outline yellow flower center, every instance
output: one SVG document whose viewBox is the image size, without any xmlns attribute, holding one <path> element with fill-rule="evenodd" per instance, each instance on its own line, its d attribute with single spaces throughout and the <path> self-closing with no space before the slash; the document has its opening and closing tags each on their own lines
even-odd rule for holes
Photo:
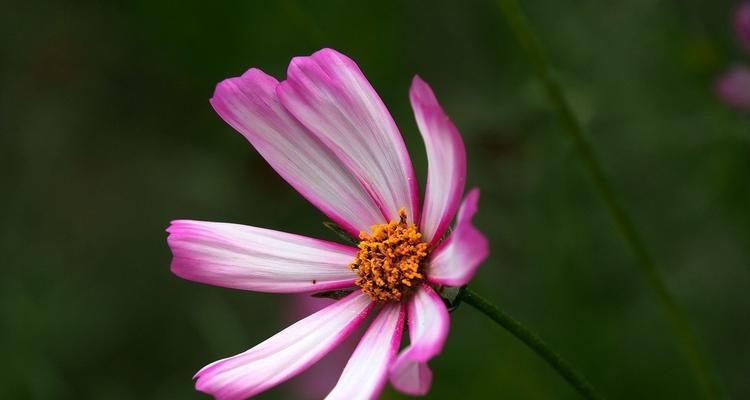
<svg viewBox="0 0 750 400">
<path fill-rule="evenodd" d="M 421 241 L 422 235 L 416 226 L 407 224 L 406 210 L 402 208 L 399 212 L 400 221 L 391 220 L 390 223 L 371 226 L 372 235 L 360 231 L 359 250 L 355 259 L 348 267 L 358 272 L 359 277 L 355 283 L 365 293 L 375 301 L 400 301 L 403 296 L 414 290 L 424 277 L 422 261 L 427 254 L 427 244 Z"/>
</svg>

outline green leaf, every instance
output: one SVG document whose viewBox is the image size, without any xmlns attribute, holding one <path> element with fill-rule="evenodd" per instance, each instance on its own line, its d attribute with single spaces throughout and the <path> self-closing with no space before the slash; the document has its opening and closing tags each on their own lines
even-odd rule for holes
<svg viewBox="0 0 750 400">
<path fill-rule="evenodd" d="M 449 312 L 453 311 L 460 305 L 461 301 L 461 296 L 463 292 L 466 285 L 460 287 L 438 286 L 434 288 L 439 295 L 443 300 L 447 307 Z"/>
<path fill-rule="evenodd" d="M 344 290 L 336 290 L 328 291 L 313 293 L 311 297 L 322 298 L 329 298 L 333 299 L 338 300 L 350 294 L 355 290 L 352 289 L 348 289 Z"/>
<path fill-rule="evenodd" d="M 359 243 L 359 241 L 338 225 L 336 223 L 328 221 L 324 221 L 323 224 L 326 228 L 330 229 L 335 234 L 342 240 L 349 244 L 357 246 Z"/>
</svg>

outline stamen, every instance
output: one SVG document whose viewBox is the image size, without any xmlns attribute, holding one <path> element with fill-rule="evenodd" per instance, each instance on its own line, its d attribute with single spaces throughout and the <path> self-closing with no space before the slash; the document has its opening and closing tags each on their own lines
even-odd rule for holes
<svg viewBox="0 0 750 400">
<path fill-rule="evenodd" d="M 352 270 L 358 271 L 359 277 L 355 283 L 375 301 L 400 301 L 402 297 L 415 289 L 424 277 L 422 262 L 427 253 L 427 244 L 421 241 L 422 236 L 415 225 L 408 225 L 406 212 L 403 207 L 399 212 L 400 221 L 392 220 L 389 224 L 372 225 L 372 235 L 363 232 L 359 234 L 360 241 L 356 258 L 349 266 Z"/>
</svg>

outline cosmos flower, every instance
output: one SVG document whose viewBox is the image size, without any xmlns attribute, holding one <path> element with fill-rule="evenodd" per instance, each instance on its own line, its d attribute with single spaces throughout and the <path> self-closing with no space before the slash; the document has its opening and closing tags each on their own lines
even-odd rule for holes
<svg viewBox="0 0 750 400">
<path fill-rule="evenodd" d="M 392 116 L 356 64 L 350 58 L 327 48 L 307 57 L 293 58 L 283 83 L 253 67 L 241 76 L 220 82 L 210 102 L 219 115 L 240 133 L 291 186 L 360 243 L 357 247 L 266 229 L 227 223 L 179 220 L 170 224 L 168 242 L 173 254 L 172 272 L 185 279 L 225 287 L 271 293 L 306 293 L 347 289 L 353 291 L 334 303 L 292 325 L 246 352 L 211 363 L 196 374 L 196 388 L 219 399 L 240 399 L 254 396 L 300 373 L 338 345 L 373 313 L 373 318 L 327 399 L 376 399 L 388 379 L 396 390 L 416 395 L 428 392 L 433 375 L 426 362 L 441 352 L 450 325 L 447 308 L 435 289 L 466 284 L 489 253 L 487 239 L 471 224 L 478 207 L 479 189 L 470 190 L 462 202 L 466 167 L 464 145 L 454 124 L 448 119 L 427 83 L 415 76 L 409 95 L 428 158 L 428 173 L 424 202 L 419 208 L 419 194 L 410 158 Z M 411 343 L 399 353 L 402 331 L 406 320 Z M 455 215 L 457 219 L 451 232 L 447 229 Z"/>
<path fill-rule="evenodd" d="M 741 110 L 750 111 L 750 68 L 743 65 L 736 65 L 722 75 L 720 75 L 715 84 L 715 90 L 717 94 L 722 100 L 726 104 Z"/>
<path fill-rule="evenodd" d="M 750 111 L 750 67 L 741 64 L 737 64 L 722 74 L 717 77 L 714 87 L 716 95 L 726 104 L 739 110 Z M 744 2 L 739 5 L 734 13 L 733 19 L 735 34 L 738 41 L 743 49 L 750 54 L 750 2 Z"/>
<path fill-rule="evenodd" d="M 737 39 L 746 52 L 750 53 L 750 1 L 741 3 L 734 15 L 734 26 Z"/>
</svg>

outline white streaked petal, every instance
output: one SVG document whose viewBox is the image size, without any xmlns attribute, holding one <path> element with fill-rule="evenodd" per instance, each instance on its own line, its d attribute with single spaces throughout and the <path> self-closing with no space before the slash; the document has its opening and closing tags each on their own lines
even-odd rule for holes
<svg viewBox="0 0 750 400">
<path fill-rule="evenodd" d="M 374 304 L 367 296 L 359 292 L 355 293 L 292 325 L 244 353 L 212 363 L 200 370 L 196 375 L 196 389 L 222 400 L 240 400 L 256 395 L 298 374 L 320 359 L 334 347 L 340 343 L 366 318 Z"/>
<path fill-rule="evenodd" d="M 410 99 L 418 127 L 425 143 L 428 162 L 428 174 L 421 220 L 421 232 L 425 241 L 431 245 L 441 237 L 455 215 L 464 190 L 466 174 L 466 159 L 464 145 L 457 129 L 453 123 L 444 112 L 431 89 L 419 76 L 415 76 L 410 91 Z"/>
<path fill-rule="evenodd" d="M 218 84 L 210 102 L 219 115 L 246 138 L 269 164 L 295 189 L 330 218 L 355 236 L 361 231 L 368 231 L 373 224 L 383 223 L 384 219 L 377 205 L 350 170 L 323 144 L 288 113 L 279 102 L 276 92 L 278 81 L 257 69 L 251 69 L 241 76 L 228 79 Z"/>
<path fill-rule="evenodd" d="M 418 192 L 411 162 L 402 138 L 388 110 L 353 60 L 331 49 L 323 49 L 308 57 L 295 57 L 288 67 L 287 80 L 281 83 L 277 91 L 284 107 L 321 140 L 345 163 L 374 199 L 387 219 L 398 220 L 398 209 L 405 208 L 411 221 L 418 221 Z"/>
<path fill-rule="evenodd" d="M 386 303 L 365 334 L 346 366 L 337 384 L 325 399 L 331 400 L 376 399 L 381 391 L 387 379 L 388 370 L 400 343 L 403 326 L 404 312 L 402 304 Z"/>
<path fill-rule="evenodd" d="M 173 253 L 172 272 L 185 279 L 218 286 L 263 292 L 286 293 L 318 291 L 353 287 L 357 274 L 346 266 L 354 259 L 358 249 L 340 244 L 272 230 L 235 224 L 184 220 L 175 220 L 168 228 L 168 243 Z"/>
<path fill-rule="evenodd" d="M 485 260 L 489 253 L 489 245 L 486 238 L 472 223 L 472 218 L 478 209 L 479 189 L 473 188 L 466 196 L 459 210 L 455 227 L 449 236 L 439 246 L 433 253 L 428 265 L 427 276 L 428 280 L 433 283 L 450 286 L 461 286 L 467 283 L 473 276 L 481 262 Z"/>
<path fill-rule="evenodd" d="M 410 345 L 401 352 L 393 364 L 390 371 L 390 380 L 392 385 L 401 392 L 412 395 L 425 395 L 431 386 L 432 374 L 426 362 L 440 353 L 447 337 L 450 323 L 447 309 L 441 298 L 427 285 L 423 284 L 421 288 L 413 295 L 408 304 L 408 321 L 410 341 Z"/>
</svg>

